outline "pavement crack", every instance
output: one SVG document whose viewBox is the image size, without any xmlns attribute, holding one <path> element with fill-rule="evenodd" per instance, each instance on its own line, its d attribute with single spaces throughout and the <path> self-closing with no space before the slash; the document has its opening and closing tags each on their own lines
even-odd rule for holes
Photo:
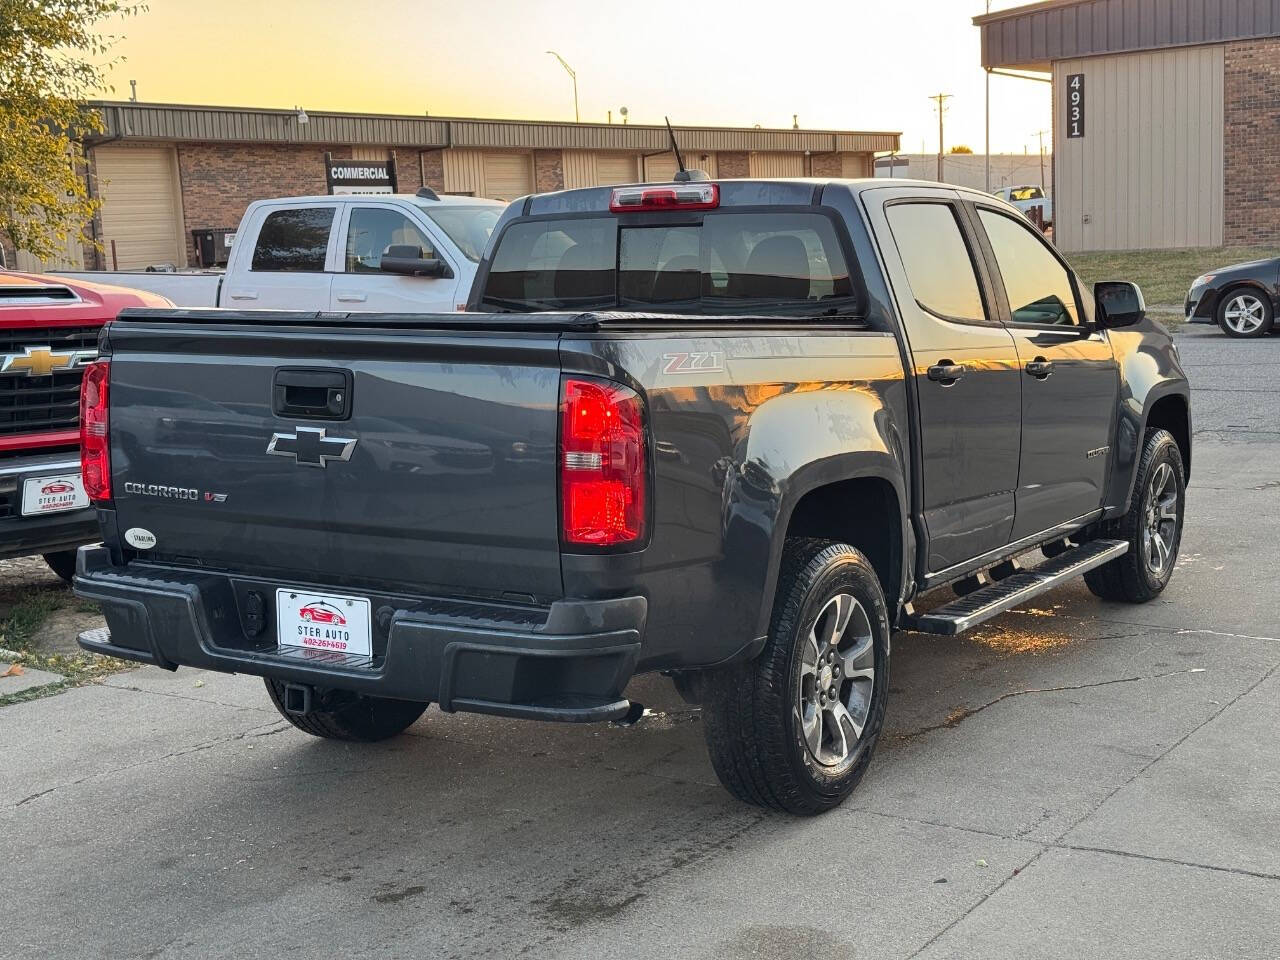
<svg viewBox="0 0 1280 960">
<path fill-rule="evenodd" d="M 251 728 L 229 736 L 221 737 L 195 744 L 189 747 L 142 760 L 109 770 L 102 771 L 60 784 L 22 799 L 14 804 L 15 808 L 66 788 L 78 786 L 90 781 L 121 773 L 151 764 L 179 758 L 195 753 L 211 749 L 222 744 L 235 742 L 246 739 L 273 735 L 290 729 L 288 722 L 281 720 Z"/>
<path fill-rule="evenodd" d="M 903 741 L 914 740 L 941 729 L 951 729 L 968 719 L 994 706 L 1007 700 L 1029 695 L 1073 691 L 1113 685 L 1164 679 L 1169 677 L 1206 672 L 1204 668 L 1192 668 L 1164 673 L 1115 678 L 1087 683 L 1031 688 L 1005 693 L 975 708 L 957 707 L 941 722 L 923 727 L 911 732 L 899 735 L 895 739 Z"/>
<path fill-rule="evenodd" d="M 1112 848 L 1088 846 L 1065 843 L 1053 843 L 1052 848 L 1071 851 L 1097 853 L 1206 870 L 1266 880 L 1280 881 L 1280 874 L 1269 873 L 1233 867 L 1225 867 L 1174 858 L 1156 856 Z"/>
</svg>

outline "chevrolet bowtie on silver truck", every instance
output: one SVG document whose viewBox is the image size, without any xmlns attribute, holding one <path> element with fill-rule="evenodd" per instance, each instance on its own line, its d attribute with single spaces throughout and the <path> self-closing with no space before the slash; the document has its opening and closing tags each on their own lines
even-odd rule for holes
<svg viewBox="0 0 1280 960">
<path fill-rule="evenodd" d="M 1146 317 L 1140 293 L 1131 283 L 1099 283 L 1091 293 L 1017 211 L 989 195 L 918 182 L 699 181 L 577 190 L 522 198 L 504 212 L 481 262 L 467 312 L 438 315 L 133 311 L 110 326 L 84 382 L 84 479 L 102 524 L 103 545 L 80 550 L 76 592 L 101 603 L 110 629 L 82 635 L 84 648 L 171 669 L 179 665 L 260 675 L 281 715 L 309 734 L 351 740 L 388 738 L 416 721 L 427 706 L 541 720 L 607 721 L 627 715 L 626 683 L 639 672 L 668 672 L 686 696 L 701 702 L 711 761 L 727 788 L 742 800 L 804 814 L 835 807 L 863 776 L 882 728 L 893 629 L 956 634 L 1078 575 L 1106 600 L 1148 601 L 1166 588 L 1177 558 L 1191 452 L 1188 384 L 1169 334 Z M 917 608 L 917 597 L 949 584 L 960 597 Z"/>
</svg>

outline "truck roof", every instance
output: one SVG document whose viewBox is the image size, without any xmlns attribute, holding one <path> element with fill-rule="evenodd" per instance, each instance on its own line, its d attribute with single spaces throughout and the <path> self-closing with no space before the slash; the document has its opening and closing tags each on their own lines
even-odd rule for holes
<svg viewBox="0 0 1280 960">
<path fill-rule="evenodd" d="M 787 191 L 786 187 L 805 186 L 815 188 L 836 185 L 843 186 L 856 195 L 868 190 L 905 187 L 931 191 L 936 190 L 955 191 L 974 198 L 992 199 L 991 194 L 967 187 L 933 181 L 889 178 L 834 178 L 811 177 L 807 178 L 778 178 L 712 179 L 702 182 L 719 183 L 722 190 L 731 186 L 736 189 L 756 187 L 775 187 L 780 188 L 771 198 L 766 191 L 752 202 L 764 204 L 796 202 L 794 191 Z M 605 210 L 608 206 L 608 198 L 613 190 L 623 187 L 689 186 L 668 181 L 588 187 L 532 195 L 516 200 L 517 205 L 531 199 L 537 202 L 537 207 L 527 207 L 527 213 L 533 215 L 571 210 L 596 210 L 602 203 Z"/>
<path fill-rule="evenodd" d="M 434 199 L 407 193 L 393 194 L 359 194 L 309 195 L 263 198 L 253 202 L 255 204 L 342 203 L 365 202 L 372 200 L 392 200 L 407 201 L 422 205 L 463 206 L 485 205 L 505 207 L 507 202 L 478 197 L 443 194 Z"/>
</svg>

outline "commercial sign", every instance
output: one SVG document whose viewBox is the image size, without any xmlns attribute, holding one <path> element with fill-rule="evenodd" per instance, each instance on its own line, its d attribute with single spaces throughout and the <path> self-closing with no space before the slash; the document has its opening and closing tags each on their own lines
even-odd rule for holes
<svg viewBox="0 0 1280 960">
<path fill-rule="evenodd" d="M 1083 74 L 1073 74 L 1066 77 L 1067 100 L 1067 138 L 1083 138 L 1085 134 L 1085 79 Z"/>
<path fill-rule="evenodd" d="M 382 162 L 344 159 L 334 159 L 331 154 L 325 153 L 325 162 L 329 195 L 376 194 L 391 194 L 396 192 L 396 175 L 394 159 Z"/>
</svg>

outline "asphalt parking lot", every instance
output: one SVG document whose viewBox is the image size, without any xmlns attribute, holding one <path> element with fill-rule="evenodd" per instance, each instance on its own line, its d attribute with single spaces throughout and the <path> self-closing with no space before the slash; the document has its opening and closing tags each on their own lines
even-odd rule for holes
<svg viewBox="0 0 1280 960">
<path fill-rule="evenodd" d="M 1192 381 L 1196 447 L 1182 555 L 1169 591 L 1147 607 L 1104 604 L 1073 584 L 960 639 L 897 636 L 887 732 L 865 782 L 847 805 L 823 818 L 800 820 L 739 805 L 718 787 L 706 756 L 698 717 L 660 677 L 637 682 L 632 693 L 651 713 L 631 727 L 543 725 L 429 711 L 407 736 L 367 748 L 313 740 L 278 719 L 257 679 L 144 668 L 32 702 L 0 707 L 0 832 L 5 842 L 1 957 L 507 957 L 602 958 L 1275 957 L 1280 954 L 1280 630 L 1273 593 L 1280 561 L 1280 338 L 1230 342 L 1213 329 L 1195 328 L 1177 338 Z"/>
</svg>

